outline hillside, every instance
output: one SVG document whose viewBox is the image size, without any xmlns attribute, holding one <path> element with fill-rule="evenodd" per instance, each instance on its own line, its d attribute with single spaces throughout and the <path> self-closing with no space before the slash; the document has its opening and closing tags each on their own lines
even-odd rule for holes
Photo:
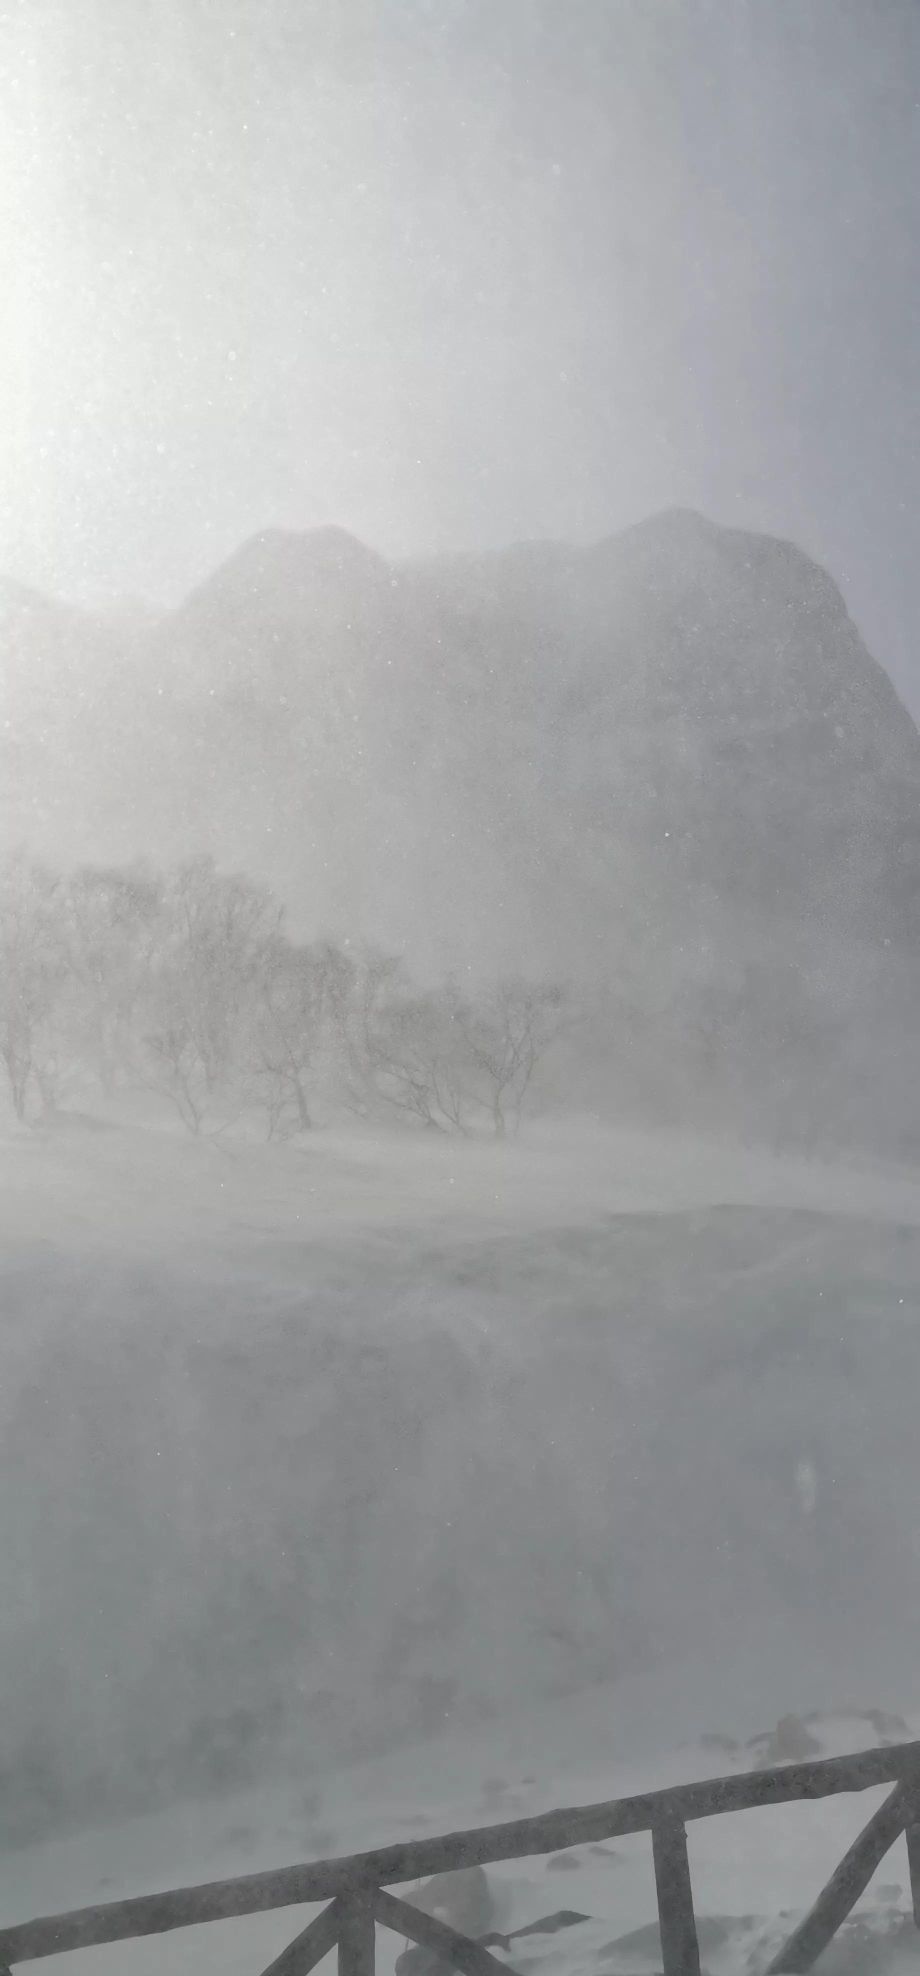
<svg viewBox="0 0 920 1976">
<path fill-rule="evenodd" d="M 604 1686 L 612 1724 L 639 1752 L 710 1729 L 749 1734 L 788 1709 L 857 1704 L 911 1710 L 918 1703 L 911 1647 L 920 1615 L 912 1510 L 917 1484 L 915 1295 L 920 1263 L 916 1175 L 758 1160 L 736 1148 L 570 1127 L 509 1148 L 322 1134 L 310 1149 L 249 1149 L 96 1123 L 18 1134 L 3 1147 L 2 1504 L 5 1836 L 21 1840 L 62 1822 L 238 1786 L 284 1769 L 314 1779 L 346 1758 L 500 1722 L 515 1709 Z"/>
</svg>

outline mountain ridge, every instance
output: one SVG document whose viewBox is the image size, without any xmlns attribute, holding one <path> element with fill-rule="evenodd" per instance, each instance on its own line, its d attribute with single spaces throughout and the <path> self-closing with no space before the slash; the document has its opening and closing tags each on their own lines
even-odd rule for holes
<svg viewBox="0 0 920 1976">
<path fill-rule="evenodd" d="M 847 1012 L 860 1036 L 880 1019 L 879 983 L 910 1007 L 909 971 L 920 954 L 920 734 L 884 671 L 868 652 L 832 578 L 791 542 L 723 527 L 692 511 L 672 510 L 588 545 L 518 543 L 507 550 L 389 562 L 342 530 L 266 531 L 249 539 L 176 608 L 137 630 L 28 611 L 5 647 L 9 716 L 2 740 L 5 835 L 50 856 L 107 862 L 205 853 L 270 881 L 286 901 L 296 930 L 338 929 L 405 952 L 421 969 L 474 967 L 568 975 L 652 1018 L 707 1021 L 706 995 L 743 997 L 751 972 L 785 971 L 799 986 L 779 988 L 820 1007 L 827 1034 Z M 785 1018 L 797 1034 L 802 1009 Z"/>
</svg>

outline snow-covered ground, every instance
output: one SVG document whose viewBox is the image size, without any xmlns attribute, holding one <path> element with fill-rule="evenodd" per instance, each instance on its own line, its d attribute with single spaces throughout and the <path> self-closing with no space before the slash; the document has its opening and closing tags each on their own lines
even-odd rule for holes
<svg viewBox="0 0 920 1976">
<path fill-rule="evenodd" d="M 597 1692 L 514 1714 L 485 1734 L 442 1738 L 328 1775 L 320 1803 L 304 1811 L 303 1791 L 275 1786 L 183 1806 L 8 1854 L 0 1898 L 0 1921 L 257 1870 L 318 1855 L 318 1838 L 342 1851 L 536 1812 L 556 1803 L 581 1803 L 752 1765 L 754 1751 L 725 1752 L 697 1742 L 647 1761 L 618 1759 L 607 1696 Z M 760 1967 L 803 1912 L 884 1794 L 874 1790 L 857 1796 L 697 1821 L 688 1830 L 704 1966 L 725 1975 Z M 576 1976 L 639 1976 L 659 1963 L 650 1840 L 638 1836 L 489 1868 L 498 1927 L 507 1932 L 564 1909 L 586 1916 L 583 1925 L 512 1947 L 507 1957 L 513 1969 Z M 316 1909 L 283 1910 L 51 1959 L 52 1971 L 101 1976 L 117 1967 L 130 1976 L 152 1976 L 167 1967 L 186 1976 L 219 1967 L 230 1976 L 249 1976 L 274 1958 Z M 916 1968 L 918 1944 L 910 1915 L 906 1847 L 897 1842 L 822 1966 L 835 1973 Z M 877 1741 L 878 1726 L 859 1713 L 811 1721 L 810 1730 L 823 1755 Z M 389 1976 L 402 1944 L 383 1930 L 378 1935 L 378 1967 Z"/>
<path fill-rule="evenodd" d="M 864 1710 L 894 1709 L 920 1726 L 918 1501 L 920 1175 L 902 1170 L 783 1161 L 739 1148 L 571 1123 L 508 1148 L 324 1132 L 304 1147 L 265 1149 L 86 1119 L 3 1142 L 0 1511 L 3 1762 L 63 1752 L 88 1786 L 133 1774 L 138 1813 L 11 1847 L 0 1866 L 4 1920 L 618 1793 L 759 1760 L 747 1741 L 790 1709 L 822 1711 L 821 1747 L 863 1747 L 879 1739 Z M 872 1795 L 695 1825 L 690 1842 L 701 1915 L 755 1917 L 756 1926 L 703 1942 L 708 1968 L 741 1967 L 782 1911 L 804 1907 L 878 1798 Z M 507 1928 L 565 1906 L 594 1918 L 514 1965 L 638 1976 L 656 1965 L 653 1939 L 607 1947 L 655 1915 L 648 1842 L 637 1838 L 603 1853 L 497 1869 Z M 82 1970 L 259 1969 L 303 1923 L 289 1912 L 70 1958 Z M 903 1910 L 906 1863 L 896 1847 L 862 1907 L 885 1922 Z M 231 1771 L 220 1795 L 195 1782 L 224 1733 Z M 176 1803 L 166 1795 L 206 1717 L 209 1729 Z M 253 1784 L 240 1783 L 232 1737 L 254 1734 Z M 737 1739 L 737 1751 L 701 1744 L 705 1732 Z M 167 1751 L 166 1781 L 150 1751 Z"/>
</svg>

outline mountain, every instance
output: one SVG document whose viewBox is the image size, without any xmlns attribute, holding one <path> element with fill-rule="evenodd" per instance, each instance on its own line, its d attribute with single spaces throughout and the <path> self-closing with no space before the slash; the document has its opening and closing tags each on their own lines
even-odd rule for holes
<svg viewBox="0 0 920 1976">
<path fill-rule="evenodd" d="M 790 543 L 719 527 L 696 514 L 674 510 L 588 548 L 530 543 L 493 553 L 390 564 L 339 530 L 264 533 L 248 542 L 173 612 L 121 627 L 36 600 L 7 629 L 4 829 L 50 854 L 90 858 L 173 857 L 200 848 L 271 879 L 286 897 L 294 926 L 358 932 L 406 950 L 420 966 L 520 966 L 573 976 L 654 1021 L 693 1030 L 700 1057 L 725 1058 L 721 1030 L 759 999 L 768 1055 L 790 1027 L 814 1065 L 834 1028 L 874 1025 L 883 1051 L 895 1010 L 910 1006 L 920 935 L 920 736 L 884 673 L 868 654 L 831 578 Z"/>
</svg>

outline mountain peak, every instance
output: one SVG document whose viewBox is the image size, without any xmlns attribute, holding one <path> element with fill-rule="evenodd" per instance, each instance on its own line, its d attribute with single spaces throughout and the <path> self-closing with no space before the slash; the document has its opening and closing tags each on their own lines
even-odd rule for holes
<svg viewBox="0 0 920 1976">
<path fill-rule="evenodd" d="M 242 544 L 233 561 L 240 558 L 287 559 L 317 564 L 352 566 L 359 563 L 380 564 L 381 558 L 346 529 L 336 524 L 327 524 L 303 531 L 274 527 L 261 530 Z"/>
<path fill-rule="evenodd" d="M 192 593 L 183 608 L 197 614 L 223 608 L 298 610 L 321 599 L 347 591 L 351 595 L 367 587 L 379 585 L 388 568 L 382 558 L 341 527 L 329 525 L 304 532 L 271 527 L 249 538 Z"/>
</svg>

